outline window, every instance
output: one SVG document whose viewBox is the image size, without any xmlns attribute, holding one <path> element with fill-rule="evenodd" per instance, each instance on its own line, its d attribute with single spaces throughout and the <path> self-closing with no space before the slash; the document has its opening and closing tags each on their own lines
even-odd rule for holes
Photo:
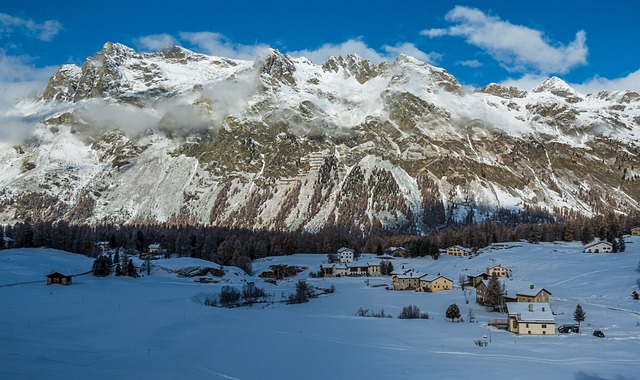
<svg viewBox="0 0 640 380">
<path fill-rule="evenodd" d="M 547 328 L 547 326 L 548 325 L 544 324 L 540 327 L 545 328 Z"/>
</svg>

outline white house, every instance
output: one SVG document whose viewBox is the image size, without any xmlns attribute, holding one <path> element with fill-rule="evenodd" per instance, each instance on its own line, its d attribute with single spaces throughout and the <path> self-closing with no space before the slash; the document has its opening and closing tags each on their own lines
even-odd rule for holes
<svg viewBox="0 0 640 380">
<path fill-rule="evenodd" d="M 555 335 L 555 321 L 549 303 L 531 303 L 509 302 L 506 304 L 508 312 L 508 330 L 516 334 L 533 335 Z"/>
<path fill-rule="evenodd" d="M 354 260 L 354 250 L 350 248 L 345 247 L 341 247 L 337 252 L 338 260 L 340 263 L 344 263 L 353 262 Z"/>
<path fill-rule="evenodd" d="M 613 250 L 613 245 L 605 241 L 600 241 L 602 242 L 595 243 L 585 247 L 584 252 L 587 253 L 611 253 Z"/>
</svg>

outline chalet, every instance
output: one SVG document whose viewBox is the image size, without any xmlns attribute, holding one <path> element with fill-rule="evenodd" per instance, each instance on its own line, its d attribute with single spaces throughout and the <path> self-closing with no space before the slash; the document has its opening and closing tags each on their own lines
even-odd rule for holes
<svg viewBox="0 0 640 380">
<path fill-rule="evenodd" d="M 355 253 L 353 249 L 345 247 L 341 247 L 337 252 L 338 260 L 340 263 L 344 263 L 353 262 L 354 260 L 354 253 Z"/>
<path fill-rule="evenodd" d="M 535 303 L 549 303 L 551 293 L 544 288 L 535 289 L 534 285 L 530 285 L 530 289 L 519 290 L 521 291 L 516 292 L 516 296 L 517 302 L 522 303 L 528 303 L 526 302 Z"/>
<path fill-rule="evenodd" d="M 500 265 L 493 265 L 495 266 L 488 267 L 486 272 L 489 277 L 491 277 L 494 273 L 499 277 L 509 277 L 509 271 L 507 268 L 503 267 Z"/>
<path fill-rule="evenodd" d="M 635 300 L 640 300 L 640 293 L 639 293 L 636 291 L 635 290 L 632 294 L 632 298 Z"/>
<path fill-rule="evenodd" d="M 155 243 L 154 244 L 150 244 L 148 247 L 148 253 L 153 254 L 151 255 L 160 254 L 164 254 L 166 250 L 160 245 L 162 244 Z"/>
<path fill-rule="evenodd" d="M 548 303 L 517 303 L 507 302 L 508 318 L 508 331 L 521 335 L 555 335 L 555 321 L 550 307 Z"/>
<path fill-rule="evenodd" d="M 409 257 L 409 250 L 403 247 L 389 247 L 384 253 L 390 256 L 406 258 Z"/>
<path fill-rule="evenodd" d="M 482 280 L 475 286 L 476 290 L 476 303 L 482 305 L 484 305 L 488 296 L 488 280 Z"/>
<path fill-rule="evenodd" d="M 403 273 L 392 273 L 392 285 L 394 290 L 417 290 L 420 286 L 420 279 L 426 275 L 422 274 L 422 275 L 412 270 L 408 270 Z"/>
<path fill-rule="evenodd" d="M 380 262 L 376 262 L 378 263 L 368 263 L 368 274 L 371 275 L 380 275 L 381 273 L 381 269 Z"/>
<path fill-rule="evenodd" d="M 63 274 L 58 272 L 54 272 L 46 276 L 47 278 L 47 285 L 56 284 L 66 285 L 70 285 L 72 282 L 72 276 Z"/>
<path fill-rule="evenodd" d="M 453 287 L 453 281 L 445 277 L 438 274 L 437 276 L 429 275 L 422 276 L 419 280 L 419 286 L 416 291 L 425 292 L 437 292 L 445 290 L 451 290 Z"/>
<path fill-rule="evenodd" d="M 486 273 L 480 273 L 482 274 L 474 275 L 467 275 L 467 284 L 474 287 L 475 288 L 484 280 L 488 280 L 490 276 Z"/>
<path fill-rule="evenodd" d="M 636 227 L 631 229 L 631 235 L 634 236 L 640 236 L 640 227 Z"/>
<path fill-rule="evenodd" d="M 473 253 L 472 252 L 471 250 L 461 246 L 457 245 L 449 247 L 446 250 L 446 254 L 449 256 L 469 256 Z"/>
<path fill-rule="evenodd" d="M 600 241 L 602 242 L 595 243 L 585 247 L 584 252 L 587 253 L 611 253 L 613 250 L 613 246 L 609 243 L 604 241 Z"/>
<path fill-rule="evenodd" d="M 348 269 L 348 275 L 354 276 L 361 275 L 368 275 L 369 273 L 369 267 L 368 263 L 353 262 L 349 262 L 345 264 Z"/>
<path fill-rule="evenodd" d="M 328 277 L 335 276 L 335 273 L 336 265 L 331 263 L 324 263 L 320 265 L 320 270 L 323 274 L 323 275 Z"/>
</svg>

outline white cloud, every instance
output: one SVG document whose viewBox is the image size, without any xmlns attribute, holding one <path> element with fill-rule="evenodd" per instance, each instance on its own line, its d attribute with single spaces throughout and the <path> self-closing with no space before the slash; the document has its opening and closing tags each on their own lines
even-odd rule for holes
<svg viewBox="0 0 640 380">
<path fill-rule="evenodd" d="M 179 35 L 181 40 L 185 41 L 194 46 L 199 51 L 208 55 L 218 56 L 239 59 L 254 60 L 263 50 L 270 48 L 266 45 L 259 44 L 253 45 L 236 44 L 220 33 L 208 32 L 180 32 Z"/>
<path fill-rule="evenodd" d="M 473 68 L 481 67 L 482 65 L 482 63 L 480 61 L 476 60 L 467 60 L 463 61 L 459 61 L 455 63 L 458 65 Z"/>
<path fill-rule="evenodd" d="M 386 52 L 389 59 L 388 60 L 394 59 L 398 55 L 402 54 L 414 57 L 424 62 L 434 64 L 441 60 L 442 56 L 441 54 L 433 52 L 429 53 L 425 53 L 417 48 L 413 43 L 408 43 L 399 43 L 394 46 L 384 45 L 382 49 Z"/>
<path fill-rule="evenodd" d="M 25 56 L 15 56 L 7 55 L 5 51 L 0 48 L 0 139 L 8 141 L 18 141 L 30 134 L 33 123 L 28 123 L 21 119 L 20 115 L 16 115 L 14 111 L 16 102 L 31 95 L 41 92 L 51 75 L 55 73 L 57 67 L 51 67 L 37 68 L 31 64 L 32 58 Z"/>
<path fill-rule="evenodd" d="M 164 49 L 168 47 L 179 45 L 178 40 L 172 36 L 168 34 L 154 34 L 140 37 L 134 40 L 137 47 L 143 50 L 154 51 L 158 51 Z"/>
<path fill-rule="evenodd" d="M 49 41 L 59 33 L 62 29 L 62 25 L 59 21 L 53 20 L 48 20 L 43 23 L 37 23 L 33 20 L 16 17 L 0 12 L 0 31 L 5 35 L 11 35 L 17 30 L 26 31 L 35 34 L 35 37 L 43 41 Z"/>
<path fill-rule="evenodd" d="M 624 77 L 611 79 L 600 77 L 595 77 L 580 83 L 570 83 L 568 84 L 582 94 L 596 93 L 602 91 L 616 91 L 620 90 L 633 91 L 640 93 L 640 69 Z M 501 85 L 508 86 L 513 86 L 523 90 L 530 91 L 548 78 L 546 75 L 526 74 L 519 78 L 508 78 L 500 82 Z"/>
<path fill-rule="evenodd" d="M 508 78 L 498 83 L 507 87 L 515 87 L 521 90 L 530 91 L 539 85 L 548 78 L 547 76 L 535 74 L 526 74 L 519 78 Z"/>
<path fill-rule="evenodd" d="M 624 77 L 611 79 L 600 77 L 594 77 L 580 84 L 572 84 L 572 86 L 582 93 L 595 93 L 601 91 L 629 90 L 640 93 L 640 69 Z"/>
<path fill-rule="evenodd" d="M 303 50 L 288 52 L 289 55 L 297 57 L 305 57 L 318 64 L 323 63 L 332 56 L 346 56 L 350 54 L 355 54 L 374 63 L 393 60 L 400 54 L 409 55 L 426 62 L 433 63 L 440 59 L 441 55 L 434 53 L 425 53 L 421 51 L 412 43 L 400 43 L 394 46 L 386 45 L 382 47 L 385 53 L 381 53 L 368 46 L 362 41 L 358 39 L 351 39 L 339 44 L 324 44 L 316 50 Z"/>
<path fill-rule="evenodd" d="M 586 32 L 578 31 L 574 40 L 568 44 L 556 43 L 552 42 L 540 31 L 520 25 L 512 24 L 497 17 L 487 15 L 480 10 L 463 6 L 457 6 L 446 14 L 446 19 L 456 25 L 443 29 L 433 29 L 423 30 L 421 34 L 432 38 L 446 35 L 464 37 L 467 43 L 478 47 L 486 51 L 509 71 L 520 72 L 528 72 L 532 70 L 541 74 L 562 74 L 577 66 L 586 64 L 588 51 L 586 44 Z"/>
</svg>

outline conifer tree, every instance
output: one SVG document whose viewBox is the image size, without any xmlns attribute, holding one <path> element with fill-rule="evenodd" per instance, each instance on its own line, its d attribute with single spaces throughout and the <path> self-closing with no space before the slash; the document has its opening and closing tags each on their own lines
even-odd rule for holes
<svg viewBox="0 0 640 380">
<path fill-rule="evenodd" d="M 460 318 L 461 314 L 458 306 L 454 303 L 449 306 L 446 311 L 446 317 L 450 319 L 453 322 L 455 318 L 456 319 Z"/>
<path fill-rule="evenodd" d="M 576 308 L 573 315 L 576 322 L 578 322 L 578 324 L 580 327 L 580 323 L 585 320 L 586 314 L 580 304 L 579 303 L 576 307 Z"/>
</svg>

